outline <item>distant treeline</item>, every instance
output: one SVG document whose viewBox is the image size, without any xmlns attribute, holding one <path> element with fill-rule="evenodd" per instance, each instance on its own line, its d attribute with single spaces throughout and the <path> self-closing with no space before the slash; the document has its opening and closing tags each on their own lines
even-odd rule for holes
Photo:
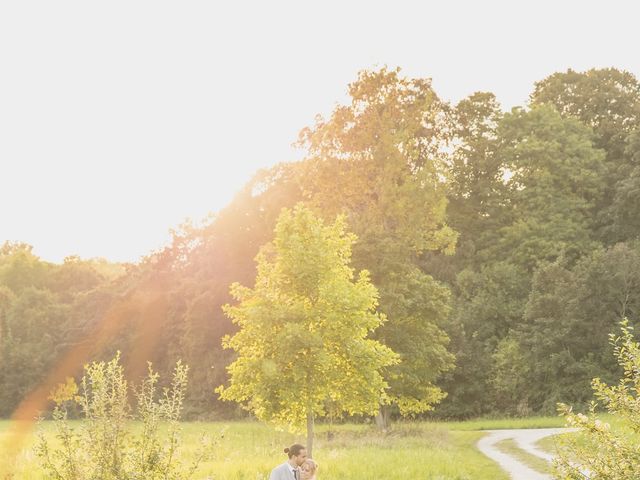
<svg viewBox="0 0 640 480">
<path fill-rule="evenodd" d="M 558 401 L 581 405 L 591 399 L 590 379 L 615 380 L 620 373 L 607 338 L 622 317 L 638 323 L 640 295 L 640 84 L 632 74 L 614 69 L 558 72 L 535 84 L 528 106 L 504 112 L 492 93 L 478 92 L 453 105 L 440 100 L 427 79 L 407 79 L 396 70 L 362 72 L 349 89 L 351 101 L 300 134 L 300 144 L 309 152 L 303 161 L 283 164 L 258 173 L 229 204 L 201 227 L 185 224 L 176 231 L 171 245 L 133 265 L 70 257 L 61 265 L 41 261 L 27 245 L 6 243 L 0 250 L 0 416 L 9 416 L 24 397 L 66 357 L 82 362 L 109 357 L 119 349 L 131 379 L 142 376 L 149 360 L 165 379 L 178 357 L 191 367 L 186 413 L 189 418 L 222 418 L 240 414 L 236 406 L 220 402 L 213 390 L 225 381 L 232 353 L 221 348 L 221 338 L 235 329 L 220 307 L 231 301 L 228 288 L 233 281 L 252 286 L 258 249 L 273 238 L 273 227 L 281 209 L 303 202 L 330 220 L 344 213 L 350 229 L 359 237 L 352 256 L 356 269 L 368 269 L 380 293 L 380 309 L 388 320 L 375 336 L 400 354 L 403 362 L 387 375 L 394 406 L 387 414 L 423 412 L 446 393 L 431 415 L 454 417 L 500 414 L 553 413 Z"/>
</svg>

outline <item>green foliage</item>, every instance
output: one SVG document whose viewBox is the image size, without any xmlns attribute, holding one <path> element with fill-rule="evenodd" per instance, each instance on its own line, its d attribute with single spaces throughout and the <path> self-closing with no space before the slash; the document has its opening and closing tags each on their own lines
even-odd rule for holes
<svg viewBox="0 0 640 480">
<path fill-rule="evenodd" d="M 436 95 L 428 79 L 405 79 L 397 71 L 384 68 L 377 71 L 363 71 L 349 87 L 351 103 L 337 107 L 329 119 L 319 119 L 314 127 L 301 131 L 301 142 L 310 152 L 302 166 L 304 196 L 326 216 L 345 213 L 350 228 L 359 238 L 353 249 L 354 266 L 371 271 L 372 280 L 380 292 L 380 311 L 389 318 L 373 336 L 398 353 L 404 361 L 385 370 L 385 376 L 390 386 L 388 401 L 406 415 L 428 411 L 445 396 L 435 381 L 453 366 L 453 357 L 447 350 L 449 339 L 443 329 L 450 309 L 448 288 L 420 269 L 419 258 L 424 252 L 435 251 L 453 254 L 457 235 L 446 223 L 446 190 L 440 179 L 444 168 L 443 146 L 448 135 L 447 120 L 448 108 Z"/>
<path fill-rule="evenodd" d="M 32 247 L 24 244 L 12 244 L 7 242 L 0 249 L 0 363 L 3 367 L 0 371 L 0 416 L 9 416 L 27 393 L 37 386 L 65 350 L 83 337 L 87 326 L 107 308 L 111 307 L 112 296 L 105 294 L 106 286 L 121 276 L 123 269 L 121 265 L 109 264 L 100 260 L 81 260 L 76 257 L 68 257 L 61 266 L 45 262 L 32 253 Z"/>
<path fill-rule="evenodd" d="M 387 396 L 390 403 L 397 405 L 401 415 L 406 416 L 429 411 L 444 398 L 445 394 L 435 383 L 443 373 L 452 369 L 454 357 L 447 349 L 450 337 L 437 325 L 449 312 L 450 293 L 448 289 L 415 267 L 410 271 L 400 275 L 390 274 L 381 284 L 385 288 L 381 292 L 381 304 L 386 306 L 385 312 L 394 324 L 391 328 L 385 325 L 378 331 L 377 338 L 387 346 L 400 354 L 400 364 L 387 368 L 387 378 L 390 388 Z"/>
<path fill-rule="evenodd" d="M 449 201 L 447 216 L 451 225 L 460 235 L 457 250 L 458 262 L 473 263 L 475 251 L 487 246 L 482 244 L 483 232 L 494 230 L 500 226 L 500 213 L 501 203 L 507 199 L 506 190 L 503 178 L 505 168 L 502 163 L 504 159 L 497 154 L 499 145 L 498 126 L 503 116 L 501 109 L 494 95 L 486 92 L 478 92 L 460 101 L 453 110 L 452 119 L 453 138 L 451 155 L 447 158 L 446 176 L 447 196 Z"/>
<path fill-rule="evenodd" d="M 628 193 L 619 192 L 628 188 L 631 165 L 625 152 L 628 136 L 640 128 L 640 83 L 630 72 L 609 68 L 577 72 L 572 70 L 556 73 L 537 83 L 531 98 L 533 104 L 551 104 L 565 117 L 576 118 L 592 129 L 595 135 L 595 145 L 606 152 L 606 169 L 602 176 L 606 189 L 598 205 L 596 233 L 601 240 L 608 245 L 633 238 L 638 234 L 629 235 L 628 228 L 619 221 L 622 213 L 620 202 Z"/>
<path fill-rule="evenodd" d="M 274 241 L 262 248 L 257 258 L 258 272 L 253 289 L 233 284 L 232 293 L 238 304 L 225 307 L 226 312 L 240 328 L 236 334 L 225 339 L 225 346 L 236 351 L 239 357 L 229 366 L 230 386 L 218 389 L 223 399 L 239 402 L 260 419 L 299 430 L 314 417 L 328 415 L 327 405 L 331 404 L 332 413 L 375 413 L 387 386 L 380 369 L 397 361 L 395 354 L 387 347 L 370 338 L 371 334 L 385 319 L 374 311 L 377 305 L 377 291 L 370 282 L 368 272 L 362 271 L 356 278 L 350 265 L 351 251 L 355 236 L 347 233 L 344 218 L 339 218 L 332 225 L 326 225 L 307 208 L 299 205 L 293 210 L 283 210 L 277 224 Z"/>
<path fill-rule="evenodd" d="M 57 442 L 53 442 L 41 431 L 36 451 L 49 477 L 56 480 L 89 480 L 99 478 L 104 480 L 165 479 L 190 479 L 206 453 L 204 449 L 196 457 L 192 465 L 184 466 L 179 458 L 181 428 L 179 423 L 186 389 L 188 368 L 180 363 L 176 364 L 171 385 L 164 389 L 159 399 L 156 399 L 159 375 L 152 370 L 150 363 L 147 376 L 134 391 L 137 402 L 133 412 L 128 401 L 129 389 L 118 353 L 114 359 L 108 362 L 95 362 L 86 366 L 81 383 L 81 394 L 77 396 L 55 395 L 59 401 L 53 413 Z M 80 425 L 75 427 L 67 420 L 67 403 L 76 404 L 82 409 L 84 419 Z M 139 433 L 133 433 L 128 427 L 132 419 L 142 422 Z M 161 429 L 161 422 L 166 422 L 166 429 Z"/>
<path fill-rule="evenodd" d="M 577 72 L 570 69 L 565 72 L 558 72 L 537 83 L 531 97 L 532 104 L 551 104 L 564 116 L 570 116 L 578 119 L 584 124 L 593 129 L 596 134 L 598 146 L 606 150 L 610 159 L 620 158 L 625 138 L 632 131 L 640 125 L 640 83 L 630 72 L 609 68 Z"/>
<path fill-rule="evenodd" d="M 460 106 L 461 113 L 474 128 L 461 131 L 462 146 L 455 150 L 454 157 L 459 156 L 454 173 L 472 171 L 477 163 L 474 182 L 460 191 L 460 182 L 454 182 L 455 213 L 462 232 L 461 258 L 457 261 L 458 268 L 464 267 L 455 279 L 454 320 L 451 332 L 458 368 L 443 385 L 450 395 L 443 407 L 443 413 L 452 411 L 456 414 L 477 415 L 494 410 L 505 413 L 522 414 L 541 408 L 548 410 L 555 402 L 545 404 L 541 398 L 549 394 L 550 385 L 536 385 L 546 393 L 538 395 L 529 382 L 531 372 L 546 372 L 540 377 L 549 378 L 551 367 L 556 378 L 561 374 L 561 364 L 550 366 L 558 357 L 552 355 L 532 357 L 532 350 L 537 352 L 552 338 L 565 338 L 559 332 L 569 334 L 561 323 L 562 316 L 552 315 L 554 325 L 545 331 L 546 339 L 536 336 L 535 346 L 531 347 L 526 335 L 518 335 L 530 322 L 523 315 L 531 293 L 532 275 L 546 262 L 562 258 L 571 263 L 588 254 L 600 245 L 594 237 L 596 210 L 606 187 L 601 177 L 604 170 L 604 152 L 594 148 L 591 129 L 572 118 L 563 118 L 550 106 L 536 106 L 530 110 L 517 109 L 496 119 L 491 97 L 476 95 Z M 576 386 L 575 395 L 586 387 L 583 383 Z M 549 382 L 560 389 L 564 383 Z M 556 294 L 562 291 L 555 285 Z M 533 367 L 527 363 L 536 360 Z"/>
<path fill-rule="evenodd" d="M 571 436 L 566 439 L 554 464 L 556 477 L 561 479 L 626 480 L 640 476 L 640 445 L 637 440 L 637 436 L 640 432 L 640 403 L 637 395 L 640 390 L 640 344 L 634 340 L 632 328 L 626 319 L 621 322 L 622 335 L 617 337 L 611 333 L 611 342 L 614 347 L 614 355 L 623 371 L 623 376 L 617 384 L 609 385 L 598 378 L 593 379 L 592 386 L 597 401 L 592 402 L 588 414 L 575 413 L 572 408 L 564 404 L 560 404 L 559 408 L 568 425 L 579 429 L 579 437 Z M 603 406 L 613 419 L 622 419 L 626 428 L 612 428 L 610 424 L 601 420 L 598 411 L 599 406 Z"/>
<path fill-rule="evenodd" d="M 313 129 L 304 129 L 301 134 L 301 145 L 307 146 L 310 156 L 306 161 L 304 175 L 314 179 L 305 183 L 305 195 L 330 216 L 343 212 L 347 214 L 350 227 L 358 235 L 359 243 L 353 254 L 357 264 L 368 262 L 372 267 L 371 255 L 386 252 L 377 262 L 386 271 L 394 261 L 403 264 L 417 252 L 432 250 L 446 250 L 452 253 L 457 235 L 445 224 L 446 195 L 440 178 L 443 168 L 442 148 L 446 133 L 445 117 L 447 108 L 437 97 L 428 80 L 402 78 L 397 71 L 383 69 L 379 71 L 363 71 L 349 89 L 351 104 L 337 107 L 329 121 L 319 118 Z"/>
<path fill-rule="evenodd" d="M 610 211 L 613 219 L 611 230 L 611 240 L 628 240 L 640 237 L 640 129 L 629 135 L 626 140 L 626 146 L 624 154 L 625 163 L 621 170 L 621 177 L 616 184 L 614 196 Z"/>
<path fill-rule="evenodd" d="M 515 109 L 504 117 L 499 126 L 500 146 L 498 154 L 507 173 L 508 200 L 503 215 L 510 219 L 508 224 L 497 231 L 489 234 L 496 238 L 494 245 L 487 250 L 489 258 L 507 259 L 532 271 L 540 261 L 553 261 L 562 253 L 574 259 L 594 249 L 598 245 L 592 238 L 594 211 L 605 189 L 602 177 L 604 170 L 604 152 L 593 147 L 591 130 L 574 119 L 563 119 L 552 107 L 540 106 L 528 111 Z"/>
<path fill-rule="evenodd" d="M 69 401 L 76 399 L 79 391 L 78 386 L 75 381 L 75 379 L 71 377 L 67 377 L 64 383 L 59 384 L 50 395 L 48 399 L 52 401 L 58 405 L 63 403 Z"/>
<path fill-rule="evenodd" d="M 48 265 L 40 261 L 39 258 L 32 253 L 32 247 L 26 244 L 5 242 L 0 249 L 0 284 L 5 286 L 18 295 L 25 289 L 30 287 L 41 288 L 46 287 L 46 275 L 49 269 Z"/>
<path fill-rule="evenodd" d="M 0 414 L 8 415 L 28 392 L 37 385 L 55 358 L 62 335 L 62 327 L 65 323 L 70 310 L 69 306 L 58 302 L 55 296 L 50 291 L 25 286 L 19 290 L 19 296 L 10 294 L 6 300 L 3 317 L 2 334 L 0 338 L 0 360 L 2 367 L 0 371 Z"/>
<path fill-rule="evenodd" d="M 534 409 L 552 412 L 557 402 L 570 398 L 576 402 L 584 402 L 589 397 L 588 387 L 590 379 L 589 370 L 593 363 L 587 358 L 581 359 L 578 355 L 590 355 L 590 351 L 575 347 L 576 342 L 585 341 L 603 343 L 601 339 L 569 311 L 575 305 L 574 300 L 567 298 L 576 291 L 576 276 L 566 268 L 563 261 L 558 262 L 541 267 L 534 276 L 530 298 L 526 306 L 525 322 L 518 331 L 518 337 L 523 348 L 530 366 L 526 380 L 539 389 L 530 388 L 523 392 Z"/>
<path fill-rule="evenodd" d="M 258 172 L 226 207 L 199 225 L 183 224 L 174 231 L 172 244 L 131 266 L 69 256 L 60 266 L 40 260 L 29 245 L 8 242 L 0 247 L 0 416 L 10 415 L 28 391 L 40 383 L 65 353 L 79 348 L 88 358 L 105 359 L 120 349 L 140 373 L 149 359 L 164 377 L 180 357 L 195 368 L 183 413 L 195 419 L 241 415 L 235 405 L 221 402 L 211 391 L 228 379 L 226 368 L 234 359 L 233 349 L 224 350 L 220 340 L 238 329 L 220 308 L 232 300 L 228 286 L 235 281 L 251 287 L 257 274 L 253 260 L 262 245 L 273 240 L 274 227 L 281 210 L 305 201 L 329 223 L 340 213 L 359 240 L 352 245 L 353 268 L 369 271 L 380 296 L 378 310 L 388 318 L 370 336 L 399 354 L 402 362 L 380 369 L 388 387 L 384 411 L 412 415 L 437 407 L 436 414 L 456 417 L 552 410 L 557 400 L 583 404 L 590 397 L 589 380 L 596 375 L 609 380 L 619 373 L 605 339 L 618 317 L 626 313 L 632 323 L 638 322 L 637 238 L 640 234 L 640 82 L 628 72 L 611 69 L 559 72 L 537 83 L 528 108 L 503 113 L 493 93 L 477 92 L 453 106 L 439 99 L 428 78 L 406 78 L 397 70 L 362 71 L 349 87 L 350 100 L 301 133 L 301 145 L 308 149 L 306 159 Z M 328 401 L 325 408 L 330 416 L 337 407 Z"/>
<path fill-rule="evenodd" d="M 237 195 L 229 205 L 212 217 L 210 222 L 198 228 L 188 224 L 175 233 L 173 246 L 154 259 L 147 274 L 151 279 L 164 274 L 169 280 L 164 288 L 169 299 L 164 315 L 167 320 L 163 331 L 165 335 L 158 343 L 169 347 L 157 353 L 153 363 L 163 365 L 163 370 L 167 370 L 167 361 L 172 358 L 182 358 L 191 365 L 199 366 L 192 371 L 192 385 L 186 397 L 185 415 L 189 418 L 206 419 L 235 416 L 240 414 L 235 406 L 222 402 L 212 393 L 214 388 L 227 380 L 226 367 L 233 359 L 233 351 L 223 350 L 221 340 L 225 335 L 235 332 L 235 327 L 222 311 L 222 306 L 231 301 L 229 285 L 236 282 L 252 286 L 256 273 L 254 259 L 262 245 L 272 240 L 275 223 L 282 208 L 292 206 L 301 199 L 295 164 L 281 164 L 257 173 Z M 146 315 L 145 322 L 155 323 L 154 315 Z"/>
<path fill-rule="evenodd" d="M 520 416 L 526 416 L 530 413 L 527 398 L 522 394 L 528 391 L 527 374 L 530 368 L 522 351 L 521 346 L 515 338 L 508 336 L 501 339 L 492 355 L 492 368 L 490 380 L 495 400 L 495 408 L 499 411 Z"/>
<path fill-rule="evenodd" d="M 496 369 L 491 362 L 495 360 L 494 353 L 500 343 L 521 322 L 525 304 L 530 288 L 530 280 L 524 268 L 505 262 L 496 262 L 476 271 L 467 268 L 458 275 L 454 289 L 455 299 L 452 332 L 453 350 L 456 355 L 456 369 L 444 378 L 443 387 L 449 394 L 441 408 L 442 414 L 457 416 L 478 416 L 489 412 L 496 407 L 496 396 L 491 379 L 492 371 Z M 510 414 L 515 411 L 512 405 L 508 405 Z M 502 391 L 499 396 L 504 397 L 506 392 Z M 503 408 L 507 405 L 502 401 Z"/>
<path fill-rule="evenodd" d="M 611 349 L 606 339 L 620 318 L 627 316 L 632 323 L 637 323 L 640 303 L 640 246 L 620 244 L 606 250 L 601 249 L 584 258 L 570 270 L 562 260 L 541 268 L 536 274 L 524 317 L 525 321 L 519 329 L 518 337 L 530 366 L 527 376 L 529 401 L 534 410 L 553 411 L 556 402 L 570 402 L 584 405 L 589 401 L 589 381 L 596 376 L 612 381 L 619 373 L 617 365 L 612 360 Z"/>
</svg>

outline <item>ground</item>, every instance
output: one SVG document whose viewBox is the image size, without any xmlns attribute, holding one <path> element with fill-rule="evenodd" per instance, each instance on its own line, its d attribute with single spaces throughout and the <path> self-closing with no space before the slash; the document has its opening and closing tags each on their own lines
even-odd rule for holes
<svg viewBox="0 0 640 480">
<path fill-rule="evenodd" d="M 320 465 L 319 479 L 368 480 L 432 479 L 437 480 L 505 480 L 510 477 L 493 460 L 481 453 L 477 446 L 483 437 L 489 438 L 484 430 L 511 427 L 554 427 L 562 425 L 562 419 L 553 417 L 517 420 L 483 420 L 447 423 L 419 422 L 397 423 L 389 434 L 381 434 L 370 424 L 350 424 L 334 426 L 321 425 L 318 429 L 314 456 Z M 212 460 L 202 465 L 194 479 L 245 480 L 266 479 L 271 468 L 284 460 L 283 447 L 304 438 L 288 433 L 275 431 L 272 427 L 253 422 L 210 423 L 184 422 L 183 427 L 184 455 L 187 459 L 195 450 L 202 431 L 214 438 L 220 437 Z M 25 448 L 19 456 L 16 477 L 22 480 L 45 480 L 45 476 L 39 472 L 38 463 L 30 448 Z M 0 422 L 0 431 L 5 436 L 9 422 Z M 51 435 L 51 423 L 45 423 L 42 428 Z"/>
</svg>

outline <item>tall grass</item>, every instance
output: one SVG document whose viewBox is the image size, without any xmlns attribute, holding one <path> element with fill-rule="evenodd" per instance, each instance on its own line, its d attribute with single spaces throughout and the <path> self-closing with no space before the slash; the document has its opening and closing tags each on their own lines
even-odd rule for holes
<svg viewBox="0 0 640 480">
<path fill-rule="evenodd" d="M 544 417 L 506 418 L 485 418 L 456 422 L 432 423 L 435 425 L 442 425 L 451 430 L 474 431 L 504 429 L 526 429 L 549 428 L 559 428 L 565 426 L 565 419 L 559 416 L 548 416 Z"/>
<path fill-rule="evenodd" d="M 366 480 L 424 479 L 445 480 L 499 480 L 508 478 L 495 464 L 476 450 L 475 445 L 483 433 L 467 429 L 463 423 L 453 424 L 457 429 L 449 429 L 445 423 L 407 422 L 396 425 L 388 434 L 379 433 L 373 426 L 348 424 L 331 427 L 324 425 L 319 426 L 313 454 L 320 465 L 319 479 Z M 213 437 L 222 437 L 215 448 L 213 460 L 202 464 L 195 479 L 236 480 L 249 480 L 266 479 L 271 469 L 285 460 L 283 447 L 304 439 L 288 433 L 274 431 L 271 427 L 253 422 L 210 423 L 186 422 L 182 424 L 183 450 L 186 461 L 196 452 L 203 431 Z M 31 449 L 33 442 L 19 455 L 16 479 L 45 480 Z M 0 422 L 0 435 L 6 435 L 7 422 Z M 42 426 L 48 435 L 51 431 L 51 425 L 46 423 Z"/>
</svg>

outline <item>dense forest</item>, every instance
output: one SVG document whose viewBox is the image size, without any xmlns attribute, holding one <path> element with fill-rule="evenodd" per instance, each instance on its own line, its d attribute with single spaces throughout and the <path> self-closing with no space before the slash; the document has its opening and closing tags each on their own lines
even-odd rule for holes
<svg viewBox="0 0 640 480">
<path fill-rule="evenodd" d="M 233 360 L 233 352 L 223 349 L 221 339 L 236 329 L 221 307 L 232 301 L 228 288 L 234 282 L 252 286 L 256 274 L 255 258 L 260 247 L 273 238 L 274 225 L 282 209 L 302 202 L 329 221 L 344 213 L 349 229 L 359 237 L 353 249 L 353 267 L 368 270 L 379 292 L 379 309 L 387 319 L 374 336 L 399 354 L 402 362 L 387 369 L 390 403 L 385 416 L 424 414 L 455 418 L 492 414 L 522 415 L 554 412 L 558 401 L 581 405 L 591 398 L 590 380 L 597 376 L 610 383 L 620 375 L 607 338 L 622 317 L 638 323 L 640 292 L 640 85 L 632 74 L 614 69 L 558 72 L 536 83 L 527 105 L 505 113 L 491 92 L 478 92 L 453 105 L 440 99 L 428 79 L 405 78 L 399 70 L 363 71 L 349 87 L 351 101 L 300 132 L 299 145 L 307 151 L 303 161 L 281 164 L 257 173 L 227 206 L 198 227 L 187 223 L 174 230 L 172 244 L 132 265 L 69 257 L 60 265 L 39 260 L 28 244 L 5 243 L 0 249 L 0 416 L 8 418 L 42 381 L 63 381 L 70 358 L 80 364 L 121 352 L 131 379 L 144 375 L 149 360 L 165 379 L 178 358 L 191 366 L 190 390 L 186 405 L 188 418 L 226 418 L 242 415 L 237 406 L 220 401 L 214 390 L 226 381 L 226 368 Z"/>
</svg>

